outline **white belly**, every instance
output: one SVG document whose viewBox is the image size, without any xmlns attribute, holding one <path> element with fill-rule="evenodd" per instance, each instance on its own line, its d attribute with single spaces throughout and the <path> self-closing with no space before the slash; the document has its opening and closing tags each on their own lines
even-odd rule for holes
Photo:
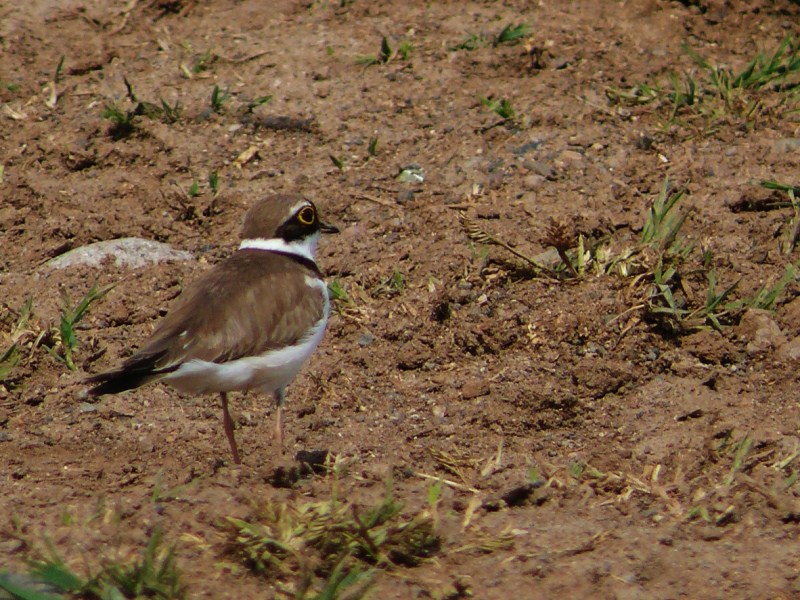
<svg viewBox="0 0 800 600">
<path fill-rule="evenodd" d="M 183 364 L 175 371 L 164 377 L 163 381 L 182 391 L 197 393 L 240 391 L 252 389 L 259 389 L 266 393 L 271 393 L 288 385 L 294 378 L 302 366 L 317 347 L 323 336 L 327 319 L 327 315 L 311 329 L 307 336 L 296 345 L 268 352 L 259 356 L 245 357 L 225 363 L 217 363 L 200 360 L 190 360 Z"/>
</svg>

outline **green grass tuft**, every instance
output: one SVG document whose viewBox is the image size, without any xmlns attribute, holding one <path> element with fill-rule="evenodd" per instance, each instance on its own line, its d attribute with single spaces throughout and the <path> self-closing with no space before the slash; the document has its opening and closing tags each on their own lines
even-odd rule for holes
<svg viewBox="0 0 800 600">
<path fill-rule="evenodd" d="M 505 44 L 512 45 L 518 44 L 523 39 L 529 36 L 530 32 L 530 28 L 526 23 L 516 24 L 508 23 L 501 31 L 494 40 L 494 45 L 497 46 Z"/>
<path fill-rule="evenodd" d="M 211 96 L 210 105 L 211 111 L 220 115 L 224 110 L 224 104 L 231 96 L 228 90 L 222 91 L 218 85 L 214 85 Z"/>
<path fill-rule="evenodd" d="M 512 120 L 516 118 L 516 113 L 509 100 L 504 98 L 500 99 L 494 99 L 481 96 L 479 98 L 481 103 L 504 120 Z"/>
<path fill-rule="evenodd" d="M 61 314 L 58 332 L 58 345 L 55 349 L 52 345 L 48 348 L 51 354 L 63 362 L 72 372 L 77 370 L 74 360 L 74 352 L 78 345 L 76 327 L 86 314 L 91 305 L 102 298 L 116 286 L 114 284 L 100 288 L 94 285 L 74 308 L 68 294 L 64 292 Z"/>
<path fill-rule="evenodd" d="M 108 560 L 94 573 L 82 576 L 70 568 L 49 542 L 48 556 L 30 561 L 29 573 L 22 575 L 13 575 L 7 572 L 0 572 L 0 592 L 5 591 L 13 600 L 116 600 L 148 598 L 159 600 L 181 600 L 186 597 L 186 590 L 176 563 L 174 547 L 162 548 L 162 532 L 157 527 L 140 557 L 125 562 Z"/>
<path fill-rule="evenodd" d="M 690 131 L 689 137 L 714 135 L 725 124 L 737 126 L 743 123 L 748 129 L 753 127 L 759 119 L 770 116 L 786 118 L 796 114 L 800 108 L 800 40 L 788 35 L 771 55 L 760 51 L 738 72 L 725 66 L 715 65 L 687 44 L 683 44 L 684 51 L 698 67 L 699 72 L 669 73 L 666 85 L 642 83 L 627 90 L 608 89 L 606 93 L 612 104 L 624 103 L 633 105 L 654 104 L 660 109 L 668 107 L 668 115 L 661 124 L 662 129 L 667 130 L 674 127 Z"/>
<path fill-rule="evenodd" d="M 370 508 L 360 508 L 351 502 L 338 500 L 334 492 L 330 500 L 318 502 L 286 502 L 266 501 L 250 519 L 228 518 L 229 530 L 228 554 L 237 562 L 245 565 L 255 573 L 274 579 L 285 580 L 293 579 L 297 582 L 296 597 L 334 598 L 333 591 L 340 592 L 346 587 L 366 591 L 375 568 L 386 569 L 395 566 L 414 566 L 435 554 L 440 546 L 440 537 L 434 532 L 433 519 L 426 511 L 411 517 L 402 517 L 402 505 L 393 498 L 389 487 L 380 502 Z M 318 596 L 308 596 L 313 590 Z"/>
</svg>

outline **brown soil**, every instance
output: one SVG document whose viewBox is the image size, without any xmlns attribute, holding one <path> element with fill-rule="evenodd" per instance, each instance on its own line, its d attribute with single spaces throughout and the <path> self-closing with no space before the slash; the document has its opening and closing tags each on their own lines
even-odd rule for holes
<svg viewBox="0 0 800 600">
<path fill-rule="evenodd" d="M 477 597 L 800 598 L 800 485 L 790 485 L 800 441 L 796 336 L 800 333 L 800 300 L 791 284 L 770 313 L 749 312 L 715 330 L 675 331 L 644 317 L 644 281 L 612 274 L 555 280 L 535 276 L 502 248 L 471 245 L 457 216 L 459 206 L 479 225 L 530 256 L 544 252 L 551 218 L 581 233 L 608 236 L 617 250 L 634 245 L 664 178 L 687 186 L 685 235 L 699 253 L 707 248 L 721 288 L 740 280 L 733 297 L 744 298 L 779 278 L 795 257 L 779 250 L 790 215 L 787 208 L 739 212 L 737 202 L 781 198 L 758 187 L 759 180 L 797 181 L 798 124 L 768 102 L 749 125 L 732 114 L 711 132 L 691 124 L 660 127 L 670 109 L 609 103 L 606 92 L 699 69 L 680 46 L 685 41 L 712 62 L 740 70 L 759 49 L 773 50 L 787 34 L 797 35 L 800 6 L 787 0 L 568 2 L 167 1 L 95 2 L 35 0 L 0 6 L 0 230 L 0 302 L 14 311 L 32 296 L 35 332 L 57 324 L 63 289 L 76 301 L 93 285 L 118 285 L 90 309 L 78 332 L 77 373 L 39 347 L 27 353 L 0 390 L 0 567 L 22 569 L 29 548 L 19 538 L 41 543 L 46 534 L 70 561 L 140 546 L 157 524 L 177 549 L 191 598 L 271 598 L 277 584 L 226 563 L 221 518 L 246 515 L 259 499 L 326 498 L 332 488 L 326 476 L 306 477 L 283 489 L 272 476 L 300 450 L 324 449 L 354 462 L 342 484 L 359 503 L 380 497 L 389 476 L 408 511 L 424 507 L 429 475 L 453 480 L 441 500 L 443 547 L 434 561 L 379 574 L 372 598 Z M 289 390 L 285 456 L 272 448 L 272 402 L 254 393 L 233 398 L 244 465 L 231 465 L 216 398 L 187 398 L 160 384 L 86 405 L 84 377 L 111 367 L 141 343 L 184 284 L 235 249 L 241 216 L 256 197 L 276 191 L 299 191 L 314 199 L 343 233 L 324 239 L 318 262 L 330 281 L 337 279 L 352 301 L 339 303 L 322 346 Z M 198 261 L 147 267 L 51 270 L 43 262 L 87 243 L 124 236 L 148 237 L 194 253 Z M 133 112 L 125 79 L 140 102 L 181 104 L 179 120 L 136 115 L 132 134 L 114 130 L 102 113 L 109 103 Z M 454 50 L 472 32 L 495 36 L 507 23 L 530 24 L 529 43 Z M 393 45 L 412 42 L 411 56 L 365 67 L 357 58 L 379 53 L 382 35 Z M 479 101 L 479 96 L 509 99 L 518 119 L 505 124 Z M 702 305 L 707 285 L 703 275 L 685 277 L 687 302 Z M 513 543 L 493 551 L 475 549 L 476 540 L 505 534 Z M 415 163 L 425 172 L 422 184 L 398 181 L 400 170 Z M 209 111 L 213 85 L 230 94 L 219 113 Z M 178 498 L 154 499 L 154 490 L 189 484 Z M 527 495 L 532 468 L 549 483 Z M 206 182 L 217 171 L 222 189 L 215 199 Z M 734 455 L 747 434 L 753 445 L 739 462 Z M 481 505 L 463 528 L 473 496 Z M 247 104 L 268 94 L 272 100 L 249 109 Z M 195 180 L 200 194 L 185 195 Z"/>
</svg>

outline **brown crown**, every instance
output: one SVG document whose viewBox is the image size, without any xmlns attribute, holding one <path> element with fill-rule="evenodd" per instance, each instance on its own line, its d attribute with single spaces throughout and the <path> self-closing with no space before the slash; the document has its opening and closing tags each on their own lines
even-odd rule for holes
<svg viewBox="0 0 800 600">
<path fill-rule="evenodd" d="M 246 214 L 241 234 L 243 239 L 253 239 L 260 238 L 267 239 L 275 237 L 278 229 L 293 217 L 292 208 L 296 209 L 297 205 L 307 199 L 299 194 L 276 194 L 264 198 L 256 202 Z"/>
</svg>

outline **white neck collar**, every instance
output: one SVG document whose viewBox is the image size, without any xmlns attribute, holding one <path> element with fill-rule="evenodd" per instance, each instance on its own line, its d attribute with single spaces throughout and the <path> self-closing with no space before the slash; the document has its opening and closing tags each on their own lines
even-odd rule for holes
<svg viewBox="0 0 800 600">
<path fill-rule="evenodd" d="M 248 239 L 242 240 L 238 249 L 249 249 L 278 252 L 292 254 L 314 261 L 314 255 L 319 239 L 319 232 L 308 237 L 290 242 L 285 241 L 281 238 L 272 238 L 268 239 L 262 238 Z"/>
</svg>

